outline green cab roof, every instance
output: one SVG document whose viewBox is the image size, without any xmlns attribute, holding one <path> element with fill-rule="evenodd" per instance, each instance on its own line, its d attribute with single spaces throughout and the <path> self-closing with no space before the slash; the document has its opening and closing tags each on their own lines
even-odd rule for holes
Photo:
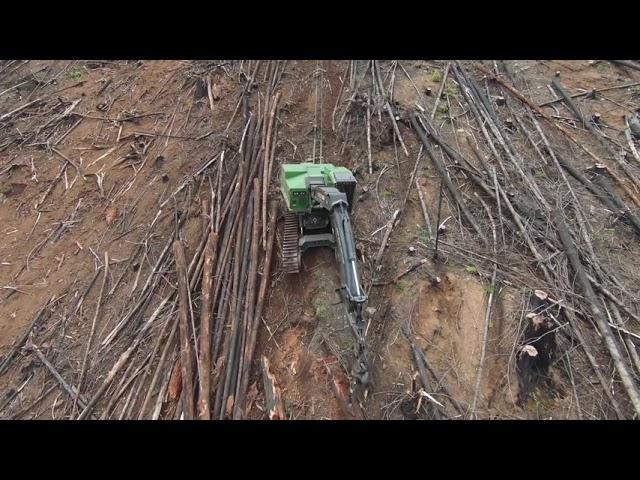
<svg viewBox="0 0 640 480">
<path fill-rule="evenodd" d="M 323 176 L 326 180 L 328 184 L 335 184 L 334 172 L 351 172 L 346 168 L 327 163 L 306 163 L 288 164 L 282 164 L 282 169 L 284 176 L 284 181 L 286 182 L 288 189 L 306 189 L 307 187 L 305 180 L 306 176 Z"/>
</svg>

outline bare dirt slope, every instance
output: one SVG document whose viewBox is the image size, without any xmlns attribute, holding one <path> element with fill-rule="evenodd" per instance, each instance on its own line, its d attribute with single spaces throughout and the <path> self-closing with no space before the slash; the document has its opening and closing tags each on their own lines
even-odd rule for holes
<svg viewBox="0 0 640 480">
<path fill-rule="evenodd" d="M 604 61 L 322 61 L 13 61 L 0 62 L 0 418 L 74 419 L 95 398 L 87 413 L 97 418 L 182 418 L 185 403 L 174 321 L 178 306 L 163 309 L 162 299 L 176 288 L 174 262 L 162 252 L 173 237 L 183 240 L 188 261 L 197 255 L 217 177 L 229 184 L 241 154 L 248 118 L 263 111 L 275 92 L 280 92 L 274 135 L 275 162 L 269 196 L 279 199 L 277 167 L 281 162 L 327 162 L 351 168 L 359 182 L 353 214 L 362 282 L 369 296 L 365 317 L 371 384 L 353 397 L 350 392 L 353 339 L 336 289 L 341 285 L 333 252 L 324 248 L 304 254 L 301 274 L 284 276 L 275 253 L 259 329 L 243 417 L 268 418 L 261 361 L 264 356 L 279 387 L 285 419 L 633 418 L 633 389 L 639 388 L 638 232 L 632 218 L 640 215 L 640 161 L 624 120 L 640 108 L 640 72 Z M 567 224 L 620 358 L 615 360 L 598 315 L 591 307 L 559 231 L 562 218 Z M 455 152 L 451 154 L 431 138 L 425 148 L 417 133 L 413 112 Z M 554 78 L 573 99 L 586 123 L 561 101 L 537 108 L 560 94 L 548 85 Z M 193 337 L 199 330 L 200 289 L 192 288 Z M 556 162 L 568 160 L 589 182 L 583 185 Z M 213 358 L 214 395 L 224 358 Z M 458 197 L 445 186 L 436 163 L 442 163 Z M 226 339 L 230 318 L 213 316 Z M 274 250 L 282 243 L 280 216 Z M 223 168 L 217 169 L 220 151 L 227 151 Z M 125 354 L 127 363 L 109 377 Z M 438 231 L 438 258 L 433 259 Z"/>
</svg>

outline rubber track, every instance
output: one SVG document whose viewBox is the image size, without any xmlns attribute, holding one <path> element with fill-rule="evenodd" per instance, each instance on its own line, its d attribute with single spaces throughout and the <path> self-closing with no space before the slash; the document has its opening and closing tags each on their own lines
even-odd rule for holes
<svg viewBox="0 0 640 480">
<path fill-rule="evenodd" d="M 285 215 L 284 232 L 284 237 L 282 251 L 282 265 L 284 273 L 299 273 L 300 265 L 300 258 L 298 242 L 300 233 L 298 215 L 294 213 L 289 213 Z"/>
</svg>

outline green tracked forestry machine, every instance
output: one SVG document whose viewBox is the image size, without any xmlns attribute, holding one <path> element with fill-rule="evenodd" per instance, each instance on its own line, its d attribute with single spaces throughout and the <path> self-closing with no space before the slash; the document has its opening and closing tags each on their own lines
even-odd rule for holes
<svg viewBox="0 0 640 480">
<path fill-rule="evenodd" d="M 360 283 L 357 266 L 356 249 L 350 215 L 357 183 L 352 173 L 346 168 L 324 163 L 302 163 L 298 164 L 283 164 L 280 171 L 281 190 L 287 209 L 285 217 L 283 246 L 281 254 L 284 272 L 290 274 L 300 273 L 301 256 L 307 249 L 317 247 L 331 247 L 339 264 L 341 285 L 338 291 L 347 311 L 349 323 L 357 339 L 356 361 L 352 370 L 353 377 L 362 384 L 368 383 L 368 375 L 364 353 L 363 305 L 368 299 Z"/>
</svg>

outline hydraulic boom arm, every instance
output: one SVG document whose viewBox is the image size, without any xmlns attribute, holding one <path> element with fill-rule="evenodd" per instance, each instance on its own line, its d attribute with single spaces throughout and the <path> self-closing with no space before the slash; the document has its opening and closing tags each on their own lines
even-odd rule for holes
<svg viewBox="0 0 640 480">
<path fill-rule="evenodd" d="M 362 313 L 362 309 L 367 297 L 360 284 L 358 272 L 355 242 L 348 209 L 349 205 L 345 194 L 334 187 L 316 186 L 312 188 L 312 195 L 321 207 L 330 212 L 331 223 L 335 244 L 335 254 L 340 266 L 340 272 L 341 284 L 340 293 L 348 313 L 349 322 L 358 340 L 358 348 L 361 352 L 364 347 L 364 337 Z M 366 368 L 363 363 L 356 371 L 362 383 L 366 383 Z"/>
</svg>

